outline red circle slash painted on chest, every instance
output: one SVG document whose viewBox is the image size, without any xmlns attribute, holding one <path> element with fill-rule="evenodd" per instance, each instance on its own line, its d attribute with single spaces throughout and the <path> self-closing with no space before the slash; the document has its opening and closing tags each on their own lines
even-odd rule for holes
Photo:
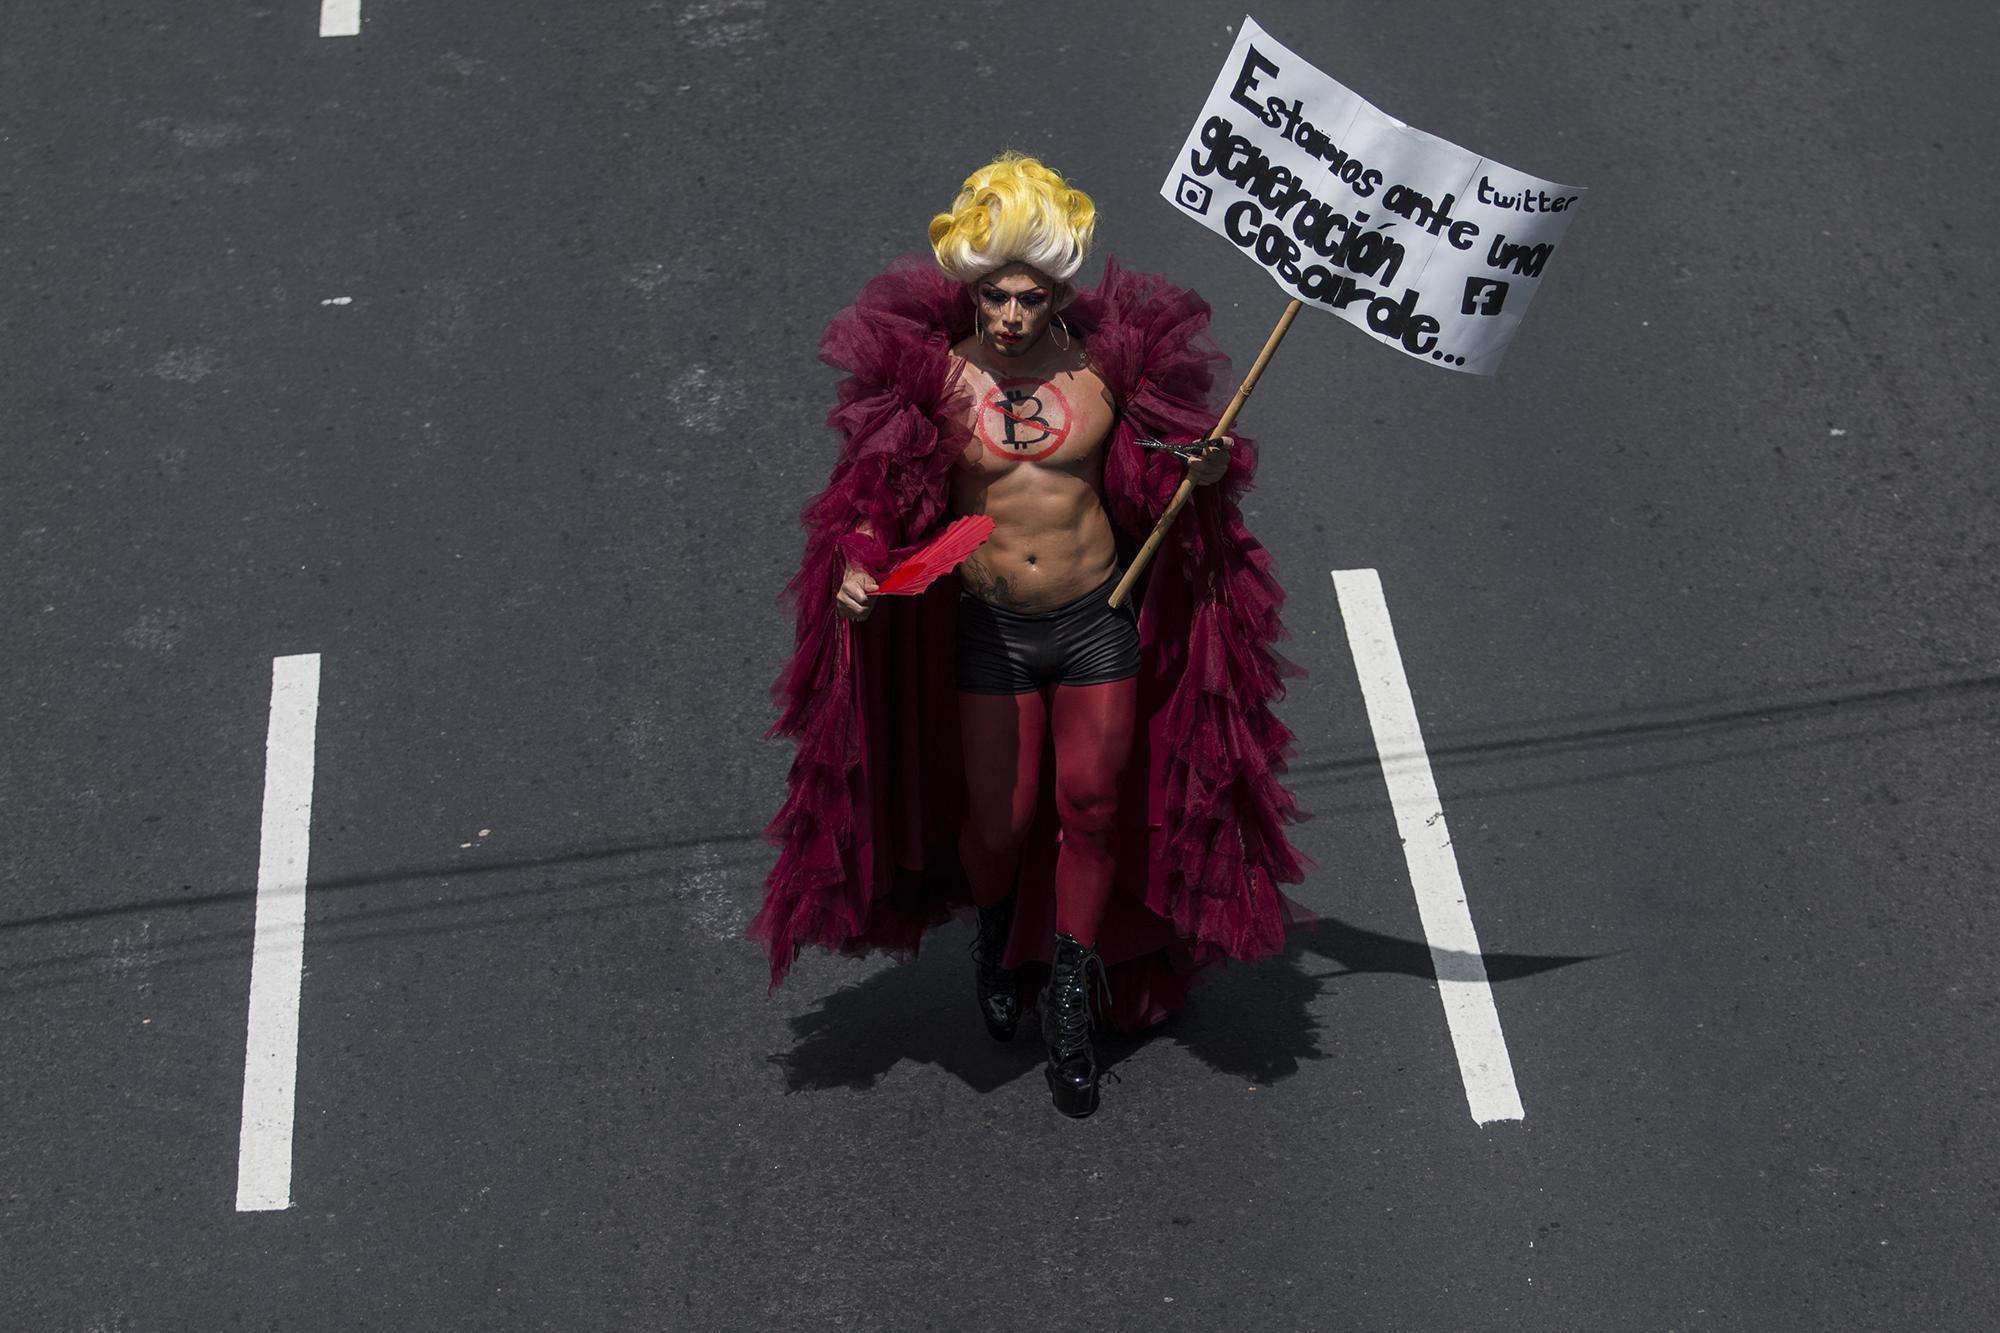
<svg viewBox="0 0 2000 1333">
<path fill-rule="evenodd" d="M 1051 382 L 1029 378 L 1014 378 L 995 382 L 982 396 L 976 414 L 976 429 L 983 444 L 996 457 L 1013 461 L 1037 461 L 1053 455 L 1066 442 L 1072 427 L 1072 412 L 1065 395 Z"/>
</svg>

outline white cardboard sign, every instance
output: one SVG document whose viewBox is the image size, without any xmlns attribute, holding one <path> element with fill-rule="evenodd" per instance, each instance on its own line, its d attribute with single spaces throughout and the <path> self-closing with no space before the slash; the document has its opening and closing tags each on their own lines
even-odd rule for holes
<svg viewBox="0 0 2000 1333">
<path fill-rule="evenodd" d="M 1161 191 L 1178 209 L 1232 243 L 1290 295 L 1333 313 L 1396 350 L 1440 366 L 1475 374 L 1494 374 L 1583 193 L 1516 170 L 1414 128 L 1384 113 L 1292 52 L 1246 17 L 1236 43 Z"/>
</svg>

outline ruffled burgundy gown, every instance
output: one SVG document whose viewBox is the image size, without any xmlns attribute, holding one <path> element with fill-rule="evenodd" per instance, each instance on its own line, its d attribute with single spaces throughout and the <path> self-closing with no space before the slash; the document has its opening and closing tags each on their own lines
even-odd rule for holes
<svg viewBox="0 0 2000 1333">
<path fill-rule="evenodd" d="M 850 625 L 832 607 L 846 558 L 880 574 L 949 522 L 949 469 L 970 440 L 949 347 L 973 331 L 971 298 L 924 257 L 906 258 L 875 279 L 827 327 L 820 359 L 847 373 L 828 421 L 843 441 L 828 487 L 804 506 L 805 554 L 785 593 L 796 602 L 795 652 L 772 690 L 781 715 L 769 734 L 796 741 L 787 798 L 765 832 L 780 851 L 749 934 L 768 950 L 775 989 L 803 946 L 913 956 L 925 932 L 971 902 L 956 849 L 965 800 L 953 657 L 958 580 L 942 578 L 923 595 L 881 598 L 868 621 Z M 1142 672 L 1134 750 L 1122 782 L 1119 878 L 1098 938 L 1111 992 L 1104 1018 L 1128 1033 L 1158 1023 L 1183 1006 L 1195 971 L 1222 958 L 1249 960 L 1282 951 L 1286 927 L 1311 918 L 1278 887 L 1301 880 L 1306 866 L 1283 830 L 1300 815 L 1279 779 L 1293 736 L 1270 710 L 1296 668 L 1275 653 L 1283 597 L 1268 554 L 1245 529 L 1236 501 L 1254 476 L 1256 449 L 1240 436 L 1224 481 L 1195 489 L 1141 583 Z M 1102 281 L 1061 312 L 1120 409 L 1105 459 L 1104 498 L 1125 562 L 1144 539 L 1181 480 L 1183 464 L 1136 439 L 1199 440 L 1215 424 L 1217 376 L 1228 364 L 1205 336 L 1210 307 L 1194 294 L 1108 261 Z M 1042 812 L 1029 838 L 1006 965 L 1023 967 L 1028 1002 L 1045 974 L 1054 936 L 1053 868 L 1058 844 L 1051 761 L 1045 756 Z"/>
</svg>

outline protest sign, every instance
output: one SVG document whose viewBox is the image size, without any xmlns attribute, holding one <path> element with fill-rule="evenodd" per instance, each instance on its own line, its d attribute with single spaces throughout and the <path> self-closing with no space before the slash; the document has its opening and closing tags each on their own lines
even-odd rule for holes
<svg viewBox="0 0 2000 1333">
<path fill-rule="evenodd" d="M 1439 366 L 1476 374 L 1493 374 L 1584 191 L 1533 177 L 1401 123 L 1300 58 L 1246 17 L 1238 39 L 1161 191 L 1178 209 L 1234 244 L 1291 296 L 1335 314 L 1393 348 Z"/>
</svg>

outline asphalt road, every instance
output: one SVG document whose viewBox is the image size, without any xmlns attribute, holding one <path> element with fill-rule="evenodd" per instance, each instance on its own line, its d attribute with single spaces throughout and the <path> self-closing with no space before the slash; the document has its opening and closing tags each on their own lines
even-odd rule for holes
<svg viewBox="0 0 2000 1333">
<path fill-rule="evenodd" d="M 1072 1123 L 1050 1111 L 1031 1040 L 993 1047 L 972 1012 L 962 925 L 906 965 L 808 957 L 773 998 L 742 928 L 758 902 L 787 752 L 759 740 L 790 626 L 773 599 L 798 557 L 797 509 L 832 460 L 818 331 L 998 147 L 1040 151 L 1099 199 L 1103 250 L 1201 289 L 1240 367 L 1283 305 L 1270 283 L 1155 194 L 1241 17 L 1231 5 L 363 2 L 359 37 L 322 40 L 313 3 L 161 5 L 119 2 L 10 11 L 0 46 L 0 718 L 0 1326 L 10 1330 L 317 1329 L 1971 1330 L 1991 1327 L 1996 1240 L 1995 754 L 2000 648 L 1993 414 L 1998 13 L 1983 3 L 1269 3 L 1256 17 L 1300 53 L 1404 121 L 1589 193 L 1499 378 L 1478 381 L 1407 361 L 1309 311 L 1243 418 L 1266 452 L 1248 512 L 1288 586 L 1301 845 L 1319 865 L 1298 895 L 1326 919 L 1279 961 L 1223 971 L 1150 1040 L 1120 1044 L 1100 1115 Z M 1526 1116 L 1481 1127 L 1470 1117 L 1328 572 L 1379 570 L 1434 763 Z M 291 1209 L 233 1207 L 271 660 L 322 655 Z"/>
</svg>

